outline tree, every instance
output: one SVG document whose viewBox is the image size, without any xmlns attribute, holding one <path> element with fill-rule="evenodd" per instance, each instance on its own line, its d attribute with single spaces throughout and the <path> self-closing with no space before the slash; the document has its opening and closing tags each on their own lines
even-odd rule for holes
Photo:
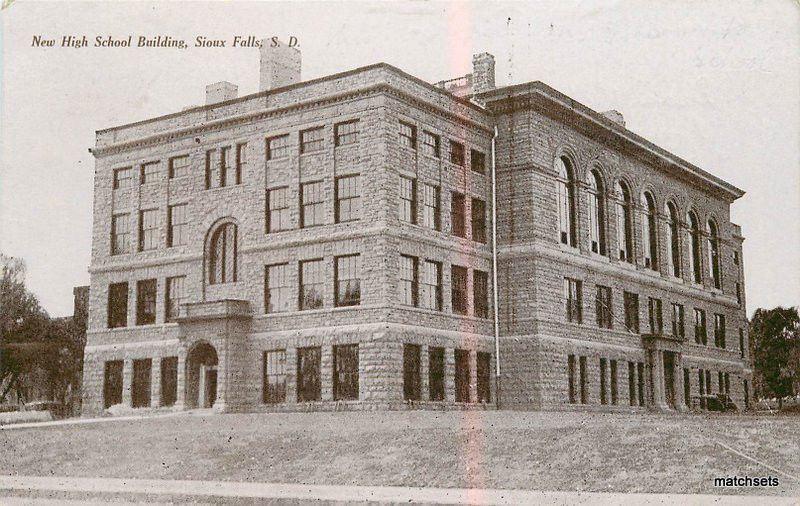
<svg viewBox="0 0 800 506">
<path fill-rule="evenodd" d="M 800 318 L 796 307 L 786 308 L 780 307 L 767 310 L 758 308 L 750 322 L 750 334 L 754 347 L 754 367 L 756 374 L 761 377 L 764 394 L 772 395 L 778 398 L 780 407 L 784 397 L 794 394 L 794 386 L 799 379 L 800 366 L 797 362 L 800 352 Z"/>
</svg>

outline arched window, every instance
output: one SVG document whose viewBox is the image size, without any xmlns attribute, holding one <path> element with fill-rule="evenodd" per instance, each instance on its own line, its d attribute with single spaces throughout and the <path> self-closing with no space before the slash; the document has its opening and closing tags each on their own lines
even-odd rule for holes
<svg viewBox="0 0 800 506">
<path fill-rule="evenodd" d="M 208 253 L 208 267 L 209 283 L 213 284 L 233 282 L 237 281 L 237 226 L 233 223 L 225 223 L 215 230 L 211 237 Z"/>
<path fill-rule="evenodd" d="M 719 243 L 718 230 L 716 224 L 713 220 L 708 220 L 708 231 L 709 235 L 708 244 L 708 251 L 709 273 L 713 280 L 715 288 L 721 289 L 721 276 L 719 260 Z"/>
<path fill-rule="evenodd" d="M 628 262 L 633 262 L 632 220 L 631 207 L 632 204 L 630 192 L 627 185 L 621 181 L 616 183 L 614 188 L 616 219 L 617 241 L 619 259 Z"/>
<path fill-rule="evenodd" d="M 599 173 L 596 169 L 589 172 L 588 183 L 588 211 L 590 231 L 591 251 L 602 255 L 606 255 L 605 232 L 605 212 L 604 187 Z"/>
<path fill-rule="evenodd" d="M 701 259 L 700 230 L 699 221 L 694 211 L 689 211 L 687 220 L 689 224 L 689 230 L 690 248 L 689 253 L 690 261 L 690 265 L 692 269 L 692 280 L 697 283 L 702 283 Z"/>
<path fill-rule="evenodd" d="M 574 247 L 577 245 L 575 225 L 574 171 L 570 162 L 566 157 L 560 157 L 556 159 L 555 165 L 558 173 L 557 180 L 558 215 L 559 219 L 559 234 L 560 242 Z"/>
<path fill-rule="evenodd" d="M 668 261 L 669 273 L 676 277 L 680 277 L 681 267 L 680 268 L 679 225 L 678 214 L 677 209 L 674 203 L 670 201 L 666 206 L 666 211 L 668 223 L 667 231 L 668 237 L 667 243 L 670 248 L 670 253 L 667 257 Z"/>
<path fill-rule="evenodd" d="M 658 257 L 657 226 L 656 219 L 657 213 L 654 198 L 650 192 L 644 192 L 641 197 L 642 215 L 642 235 L 644 259 L 645 267 L 655 270 L 658 268 Z"/>
</svg>

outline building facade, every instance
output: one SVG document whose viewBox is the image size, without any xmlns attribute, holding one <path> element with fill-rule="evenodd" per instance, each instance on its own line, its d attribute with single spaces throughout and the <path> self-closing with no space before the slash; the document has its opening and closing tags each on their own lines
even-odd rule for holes
<svg viewBox="0 0 800 506">
<path fill-rule="evenodd" d="M 538 83 L 494 89 L 494 60 L 488 53 L 475 56 L 473 74 L 433 86 L 383 63 L 302 83 L 299 56 L 294 48 L 261 47 L 261 92 L 238 98 L 236 85 L 221 82 L 208 86 L 206 106 L 97 132 L 91 291 L 84 371 L 84 415 L 100 414 L 110 407 L 247 411 L 438 408 L 472 409 L 498 406 L 522 408 L 681 409 L 698 394 L 722 391 L 744 404 L 750 371 L 730 329 L 745 329 L 740 231 L 728 219 L 728 205 L 743 192 L 642 140 L 614 122 Z M 498 312 L 494 308 L 492 160 L 496 160 Z M 706 327 L 716 322 L 723 334 L 691 330 L 695 309 L 705 311 Z M 623 210 L 622 250 L 617 240 L 616 208 Z M 673 303 L 681 306 L 680 327 L 670 327 Z M 622 320 L 635 314 L 640 326 Z M 655 324 L 646 326 L 650 306 Z M 499 346 L 500 382 L 496 383 Z"/>
</svg>

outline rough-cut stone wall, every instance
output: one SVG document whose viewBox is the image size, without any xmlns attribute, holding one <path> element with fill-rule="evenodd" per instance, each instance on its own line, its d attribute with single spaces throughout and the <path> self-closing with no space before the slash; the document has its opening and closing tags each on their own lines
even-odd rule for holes
<svg viewBox="0 0 800 506">
<path fill-rule="evenodd" d="M 623 291 L 639 294 L 639 317 L 642 334 L 648 332 L 648 297 L 662 299 L 664 334 L 671 334 L 672 303 L 683 304 L 686 340 L 681 345 L 680 383 L 682 387 L 682 367 L 696 367 L 698 360 L 706 363 L 706 369 L 731 373 L 731 394 L 735 402 L 744 407 L 742 380 L 751 376 L 747 360 L 742 360 L 738 331 L 742 328 L 747 346 L 741 261 L 741 240 L 739 227 L 729 222 L 729 204 L 663 170 L 652 167 L 628 155 L 582 135 L 574 129 L 541 112 L 529 109 L 504 112 L 496 118 L 499 135 L 497 139 L 499 278 L 503 396 L 505 406 L 588 409 L 580 405 L 569 405 L 567 385 L 567 355 L 572 354 L 587 356 L 590 406 L 599 405 L 599 358 L 618 359 L 619 406 L 627 405 L 627 361 L 646 361 L 641 336 L 628 333 L 624 327 Z M 713 217 L 720 229 L 722 290 L 714 288 L 708 265 L 708 235 L 704 224 L 701 258 L 703 281 L 698 285 L 691 280 L 686 213 L 694 209 L 703 224 Z M 558 243 L 555 158 L 565 155 L 574 163 L 578 246 L 571 247 Z M 617 261 L 616 224 L 613 203 L 613 184 L 622 178 L 629 185 L 635 206 L 633 214 L 634 264 Z M 600 170 L 605 187 L 605 231 L 607 256 L 590 252 L 587 181 L 590 169 Z M 644 267 L 640 195 L 647 189 L 656 199 L 659 270 Z M 666 200 L 676 203 L 682 221 L 680 237 L 681 278 L 673 278 L 668 268 Z M 564 277 L 582 280 L 582 323 L 567 323 L 563 287 Z M 595 294 L 597 284 L 612 287 L 613 329 L 600 329 L 596 323 Z M 708 346 L 694 344 L 693 308 L 706 310 Z M 726 316 L 726 349 L 714 348 L 714 313 Z M 742 304 L 736 302 L 736 282 L 740 283 Z M 734 265 L 734 251 L 740 258 L 739 265 Z"/>
<path fill-rule="evenodd" d="M 179 356 L 178 410 L 184 406 L 187 351 L 202 340 L 213 345 L 219 357 L 218 406 L 228 410 L 332 409 L 336 406 L 353 407 L 354 402 L 333 402 L 332 345 L 360 344 L 360 403 L 388 407 L 403 407 L 401 336 L 419 344 L 440 343 L 451 356 L 455 347 L 471 350 L 473 400 L 475 396 L 475 350 L 492 351 L 492 320 L 474 316 L 472 294 L 475 268 L 491 274 L 491 246 L 471 241 L 471 196 L 485 201 L 487 237 L 491 229 L 490 144 L 488 115 L 386 67 L 380 66 L 334 79 L 204 108 L 205 120 L 196 111 L 99 132 L 96 167 L 90 314 L 87 356 L 85 415 L 102 412 L 103 365 L 106 360 L 123 359 L 127 363 L 137 358 Z M 442 262 L 442 312 L 401 306 L 397 265 L 401 252 Z M 193 303 L 230 298 L 248 300 L 253 317 L 245 320 L 165 323 L 167 277 L 185 275 L 184 302 Z M 399 173 L 441 187 L 441 232 L 422 228 L 422 204 L 417 206 L 419 226 L 398 221 Z M 238 225 L 238 281 L 219 285 L 207 284 L 206 250 L 211 229 L 225 219 Z M 246 143 L 241 185 L 205 189 L 206 151 Z M 296 403 L 296 348 L 322 345 L 322 403 Z M 356 307 L 334 307 L 334 257 L 359 253 L 361 266 L 361 301 Z M 263 351 L 286 349 L 287 403 L 279 406 L 262 406 Z M 335 178 L 352 174 L 361 175 L 361 219 L 353 223 L 334 223 Z M 300 260 L 323 259 L 323 309 L 298 311 Z M 284 313 L 264 314 L 265 265 L 287 263 L 290 310 Z M 322 180 L 325 205 L 323 226 L 299 229 L 301 183 Z M 417 124 L 420 141 L 423 129 L 441 136 L 441 156 L 437 159 L 399 146 L 398 120 Z M 290 231 L 266 232 L 267 189 L 289 187 Z M 108 285 L 122 280 L 129 283 L 128 327 L 107 329 Z M 157 279 L 156 324 L 136 326 L 136 280 Z M 188 203 L 188 244 L 167 248 L 167 208 L 177 203 Z M 468 267 L 468 316 L 451 314 L 451 265 Z M 159 209 L 158 248 L 137 252 L 139 210 Z M 131 253 L 110 256 L 112 214 L 130 212 Z M 467 239 L 453 238 L 450 223 L 450 191 L 459 191 L 468 195 L 466 213 Z M 318 152 L 300 154 L 300 131 L 322 126 L 325 147 Z M 334 146 L 335 123 L 358 119 L 358 143 Z M 289 134 L 289 157 L 267 161 L 266 138 Z M 280 108 L 279 112 L 206 129 L 207 121 L 265 109 Z M 192 161 L 189 176 L 168 179 L 168 159 L 187 153 Z M 113 169 L 133 166 L 134 178 L 131 188 L 113 190 Z M 463 167 L 449 163 L 449 139 L 465 144 L 467 161 Z M 159 170 L 155 181 L 140 185 L 139 166 L 157 161 Z M 487 155 L 484 175 L 470 169 L 470 148 Z M 153 406 L 157 405 L 160 381 L 153 381 Z M 368 327 L 382 321 L 380 332 Z"/>
</svg>

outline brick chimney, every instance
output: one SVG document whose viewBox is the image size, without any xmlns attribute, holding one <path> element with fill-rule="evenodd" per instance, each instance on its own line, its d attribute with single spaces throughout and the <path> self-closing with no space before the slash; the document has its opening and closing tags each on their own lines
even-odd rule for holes
<svg viewBox="0 0 800 506">
<path fill-rule="evenodd" d="M 301 82 L 301 55 L 300 50 L 273 39 L 262 39 L 260 50 L 260 80 L 259 91 L 265 91 Z"/>
<path fill-rule="evenodd" d="M 206 105 L 209 105 L 237 98 L 238 94 L 238 86 L 229 82 L 224 81 L 215 83 L 206 86 Z"/>
<path fill-rule="evenodd" d="M 625 121 L 623 115 L 619 111 L 615 110 L 610 110 L 600 113 L 605 117 L 615 123 L 625 128 Z"/>
<path fill-rule="evenodd" d="M 495 57 L 489 53 L 485 52 L 474 55 L 472 59 L 473 70 L 472 75 L 472 93 L 475 94 L 495 89 Z"/>
</svg>

